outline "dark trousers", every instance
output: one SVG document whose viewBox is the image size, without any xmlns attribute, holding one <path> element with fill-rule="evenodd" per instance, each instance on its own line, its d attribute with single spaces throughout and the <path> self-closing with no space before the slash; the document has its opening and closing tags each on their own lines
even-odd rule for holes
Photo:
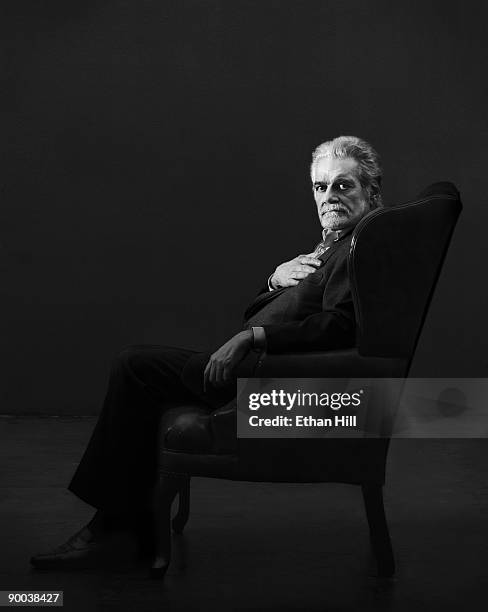
<svg viewBox="0 0 488 612">
<path fill-rule="evenodd" d="M 203 368 L 210 355 L 184 349 L 154 345 L 133 345 L 122 350 L 113 363 L 107 392 L 100 416 L 85 452 L 68 488 L 80 498 L 89 504 L 110 514 L 128 514 L 141 512 L 150 507 L 152 491 L 157 479 L 158 455 L 158 432 L 161 415 L 169 408 L 188 402 L 207 408 L 209 412 L 229 401 L 235 393 L 231 388 L 209 395 L 193 393 L 182 380 L 182 373 L 192 357 L 197 364 L 196 375 L 203 380 Z"/>
</svg>

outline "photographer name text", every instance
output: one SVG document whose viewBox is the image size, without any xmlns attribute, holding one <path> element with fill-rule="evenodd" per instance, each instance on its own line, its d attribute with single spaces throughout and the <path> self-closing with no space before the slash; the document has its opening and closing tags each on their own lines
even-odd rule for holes
<svg viewBox="0 0 488 612">
<path fill-rule="evenodd" d="M 354 415 L 349 415 L 343 416 L 335 415 L 334 418 L 316 418 L 312 416 L 300 415 L 296 415 L 294 418 L 281 415 L 271 418 L 259 417 L 253 414 L 249 419 L 249 424 L 253 427 L 357 427 L 357 417 Z"/>
</svg>

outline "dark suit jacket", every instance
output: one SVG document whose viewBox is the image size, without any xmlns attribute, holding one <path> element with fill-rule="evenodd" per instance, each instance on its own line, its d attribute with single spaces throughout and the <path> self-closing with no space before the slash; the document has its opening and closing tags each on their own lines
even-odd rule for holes
<svg viewBox="0 0 488 612">
<path fill-rule="evenodd" d="M 353 304 L 348 275 L 347 261 L 352 235 L 351 231 L 334 243 L 320 258 L 324 265 L 294 286 L 271 291 L 266 287 L 246 310 L 244 325 L 247 329 L 252 326 L 263 326 L 266 334 L 268 353 L 337 349 L 354 346 L 356 328 Z"/>
</svg>

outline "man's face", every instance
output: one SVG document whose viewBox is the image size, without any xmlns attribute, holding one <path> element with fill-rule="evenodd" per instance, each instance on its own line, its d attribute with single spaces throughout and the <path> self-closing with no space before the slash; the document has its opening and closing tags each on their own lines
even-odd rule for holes
<svg viewBox="0 0 488 612">
<path fill-rule="evenodd" d="M 364 215 L 370 211 L 369 198 L 367 191 L 361 186 L 358 176 L 358 163 L 352 158 L 339 159 L 323 157 L 317 160 L 314 166 L 312 176 L 314 196 L 320 221 L 323 228 L 333 230 L 341 230 L 354 227 Z"/>
</svg>

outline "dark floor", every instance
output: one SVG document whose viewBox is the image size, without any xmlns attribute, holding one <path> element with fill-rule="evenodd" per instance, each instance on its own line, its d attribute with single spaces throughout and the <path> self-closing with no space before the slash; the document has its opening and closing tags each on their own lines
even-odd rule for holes
<svg viewBox="0 0 488 612">
<path fill-rule="evenodd" d="M 397 580 L 391 584 L 382 584 L 369 577 L 370 561 L 367 532 L 359 488 L 340 484 L 296 485 L 241 483 L 203 479 L 192 480 L 192 514 L 184 536 L 175 538 L 175 558 L 164 583 L 147 580 L 145 567 L 135 565 L 121 554 L 116 568 L 73 572 L 37 572 L 29 567 L 29 555 L 63 541 L 91 515 L 91 509 L 65 489 L 94 425 L 94 418 L 52 418 L 0 417 L 0 490 L 0 590 L 63 590 L 66 611 L 118 610 L 133 611 L 186 610 L 302 610 L 306 611 L 353 610 L 469 610 L 485 601 L 488 572 L 488 443 L 484 440 L 394 440 L 391 446 L 385 495 L 398 569 Z"/>
</svg>

